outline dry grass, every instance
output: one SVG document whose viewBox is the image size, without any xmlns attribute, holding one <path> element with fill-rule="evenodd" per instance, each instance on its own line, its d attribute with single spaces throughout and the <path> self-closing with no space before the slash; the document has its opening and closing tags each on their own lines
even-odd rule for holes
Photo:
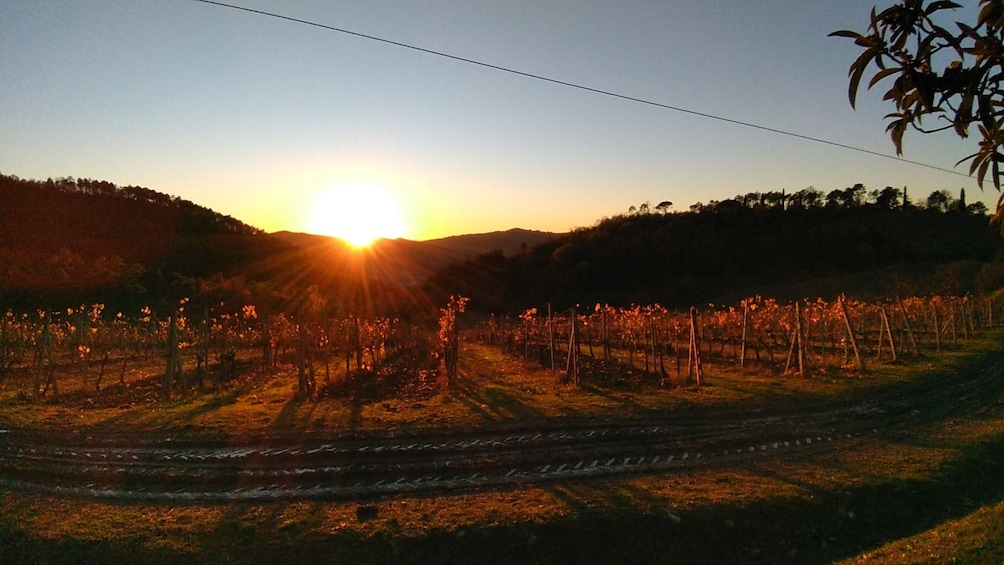
<svg viewBox="0 0 1004 565">
<path fill-rule="evenodd" d="M 601 378 L 586 378 L 580 387 L 563 384 L 561 375 L 479 344 L 467 344 L 461 354 L 459 387 L 449 392 L 440 381 L 419 394 L 398 395 L 387 394 L 364 398 L 324 394 L 312 399 L 298 399 L 295 370 L 288 365 L 266 375 L 254 368 L 251 360 L 246 360 L 244 373 L 219 387 L 207 382 L 205 389 L 194 388 L 169 400 L 161 400 L 162 365 L 157 358 L 128 370 L 124 384 L 108 384 L 99 392 L 83 390 L 82 373 L 69 365 L 60 369 L 60 395 L 37 401 L 29 395 L 30 379 L 27 374 L 14 375 L 0 385 L 0 427 L 36 429 L 59 433 L 113 433 L 137 430 L 150 433 L 200 435 L 216 438 L 262 435 L 278 432 L 363 433 L 393 430 L 438 430 L 530 425 L 557 419 L 581 420 L 611 417 L 621 419 L 645 418 L 705 407 L 745 407 L 765 403 L 823 400 L 901 381 L 910 372 L 901 365 L 876 365 L 867 376 L 819 371 L 810 378 L 779 376 L 770 370 L 707 366 L 705 388 L 688 385 L 685 375 L 671 374 L 668 382 L 660 383 L 660 377 L 629 368 L 613 367 L 634 375 L 614 384 Z M 332 366 L 332 388 L 347 378 L 344 367 Z M 951 361 L 950 354 L 932 362 L 939 367 Z M 319 382 L 325 384 L 323 370 Z"/>
<path fill-rule="evenodd" d="M 42 562 L 67 558 L 101 562 L 129 559 L 180 562 L 196 557 L 204 561 L 320 560 L 339 562 L 468 562 L 489 557 L 495 562 L 608 562 L 614 559 L 627 562 L 826 562 L 841 560 L 885 563 L 945 561 L 956 557 L 965 562 L 1001 562 L 1004 508 L 998 474 L 1004 467 L 1004 411 L 998 409 L 979 420 L 959 423 L 937 432 L 961 433 L 964 440 L 949 449 L 936 438 L 862 439 L 835 451 L 791 459 L 765 459 L 723 469 L 525 486 L 501 492 L 462 493 L 436 497 L 400 497 L 364 502 L 375 510 L 376 518 L 360 521 L 356 513 L 360 503 L 311 502 L 190 506 L 116 504 L 32 497 L 8 491 L 0 501 L 0 546 L 13 558 Z"/>
<path fill-rule="evenodd" d="M 982 399 L 981 409 L 960 419 L 932 417 L 925 428 L 848 441 L 833 450 L 790 457 L 758 459 L 731 466 L 672 473 L 524 485 L 501 491 L 457 493 L 440 496 L 403 496 L 359 502 L 307 502 L 259 504 L 160 505 L 57 499 L 7 491 L 0 498 L 0 562 L 276 562 L 509 562 L 513 563 L 792 562 L 1004 562 L 1004 397 Z M 354 403 L 345 399 L 293 400 L 292 375 L 248 379 L 230 388 L 181 399 L 122 408 L 85 408 L 65 402 L 38 404 L 25 402 L 9 387 L 0 393 L 0 426 L 25 426 L 54 430 L 114 431 L 127 428 L 176 433 L 191 425 L 199 434 L 232 436 L 284 431 L 360 431 L 524 425 L 557 418 L 637 418 L 700 407 L 730 407 L 761 403 L 796 403 L 870 391 L 894 383 L 918 383 L 953 370 L 993 370 L 999 375 L 1003 357 L 994 351 L 1001 333 L 942 357 L 908 365 L 880 366 L 867 376 L 824 375 L 806 379 L 759 374 L 708 374 L 709 387 L 575 388 L 555 383 L 551 374 L 480 347 L 469 347 L 462 359 L 462 387 L 425 398 Z M 376 517 L 359 519 L 359 505 L 370 506 Z"/>
</svg>

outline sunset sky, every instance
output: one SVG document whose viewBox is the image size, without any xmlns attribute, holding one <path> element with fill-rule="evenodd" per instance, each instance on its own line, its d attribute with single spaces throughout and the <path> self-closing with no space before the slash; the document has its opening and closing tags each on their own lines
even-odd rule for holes
<svg viewBox="0 0 1004 565">
<path fill-rule="evenodd" d="M 825 192 L 863 182 L 869 189 L 905 185 L 916 201 L 934 190 L 966 188 L 969 200 L 997 201 L 992 188 L 983 193 L 966 177 L 541 81 L 303 24 L 187 0 L 0 1 L 0 172 L 27 178 L 71 176 L 142 186 L 188 199 L 266 230 L 322 231 L 325 220 L 354 205 L 339 194 L 364 189 L 385 194 L 357 205 L 400 215 L 396 236 L 421 239 L 514 228 L 560 231 L 588 225 L 644 202 L 673 201 L 678 209 L 747 192 L 814 187 Z M 826 37 L 836 29 L 864 30 L 873 0 L 516 1 L 232 0 L 236 4 L 594 88 L 893 155 L 882 117 L 889 111 L 878 91 L 862 94 L 857 112 L 847 102 L 847 67 L 859 53 L 849 40 Z M 907 135 L 904 158 L 950 169 L 976 146 L 947 133 L 937 136 Z M 380 223 L 358 211 L 350 216 Z"/>
</svg>

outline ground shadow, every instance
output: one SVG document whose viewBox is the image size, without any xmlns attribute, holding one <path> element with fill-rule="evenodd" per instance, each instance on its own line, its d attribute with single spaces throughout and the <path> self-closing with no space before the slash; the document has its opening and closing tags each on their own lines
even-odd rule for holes
<svg viewBox="0 0 1004 565">
<path fill-rule="evenodd" d="M 511 421 L 531 422 L 543 419 L 544 415 L 538 410 L 522 401 L 504 389 L 494 385 L 485 386 L 483 382 L 473 375 L 466 375 L 458 380 L 449 393 L 463 404 L 473 413 L 482 419 L 484 423 L 495 423 Z"/>
</svg>

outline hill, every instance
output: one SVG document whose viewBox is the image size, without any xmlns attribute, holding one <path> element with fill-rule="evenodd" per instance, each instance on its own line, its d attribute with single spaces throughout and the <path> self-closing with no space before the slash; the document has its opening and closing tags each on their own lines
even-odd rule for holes
<svg viewBox="0 0 1004 565">
<path fill-rule="evenodd" d="M 508 256 L 524 252 L 538 244 L 554 239 L 558 234 L 542 231 L 514 228 L 509 230 L 485 233 L 454 236 L 420 242 L 420 246 L 428 253 L 443 258 L 449 258 L 450 262 L 472 258 L 484 253 L 497 250 Z M 394 240 L 403 244 L 406 240 Z"/>
<path fill-rule="evenodd" d="M 450 237 L 431 241 L 381 240 L 366 250 L 355 250 L 342 241 L 329 237 L 287 232 L 267 234 L 240 221 L 177 197 L 136 186 L 120 187 L 108 182 L 66 177 L 40 181 L 0 175 L 0 308 L 31 309 L 42 306 L 58 308 L 96 302 L 106 303 L 111 308 L 134 310 L 143 305 L 166 307 L 184 296 L 192 299 L 197 307 L 224 302 L 229 309 L 251 302 L 281 309 L 295 308 L 308 292 L 325 298 L 329 306 L 365 312 L 400 313 L 436 310 L 433 303 L 413 298 L 421 282 L 446 265 L 496 249 L 511 253 L 551 238 L 554 234 L 521 230 Z"/>
<path fill-rule="evenodd" d="M 863 298 L 901 294 L 951 293 L 956 295 L 1004 286 L 1004 268 L 1001 263 L 1002 238 L 979 206 L 967 206 L 942 194 L 928 205 L 915 206 L 906 201 L 863 197 L 864 187 L 849 188 L 860 196 L 844 199 L 817 196 L 809 202 L 779 193 L 758 194 L 694 207 L 683 213 L 650 212 L 646 207 L 555 238 L 514 257 L 490 254 L 455 265 L 437 274 L 429 285 L 444 294 L 461 293 L 491 311 L 510 311 L 550 303 L 558 307 L 604 303 L 619 305 L 656 302 L 673 308 L 711 302 L 736 302 L 747 295 L 766 294 L 779 298 L 807 296 L 832 297 L 842 292 Z"/>
<path fill-rule="evenodd" d="M 322 251 L 336 258 L 342 255 L 360 255 L 371 264 L 371 272 L 388 279 L 423 281 L 449 264 L 473 259 L 485 253 L 498 252 L 508 256 L 523 252 L 536 245 L 551 240 L 559 234 L 515 228 L 504 231 L 462 235 L 422 241 L 403 239 L 380 239 L 364 250 L 357 250 L 341 240 L 332 237 L 285 231 L 276 232 L 272 235 L 286 243 L 303 250 Z M 388 269 L 384 263 L 393 263 L 393 269 Z"/>
<path fill-rule="evenodd" d="M 104 181 L 68 178 L 39 181 L 0 176 L 0 305 L 13 309 L 56 308 L 103 301 L 111 308 L 133 311 L 144 305 L 167 307 L 186 296 L 198 307 L 223 304 L 230 310 L 252 302 L 264 309 L 297 310 L 305 305 L 368 314 L 408 315 L 433 313 L 454 293 L 473 298 L 472 307 L 483 312 L 517 312 L 529 306 L 653 303 L 677 308 L 709 302 L 735 302 L 745 296 L 764 294 L 779 298 L 847 294 L 862 298 L 900 294 L 967 293 L 1004 287 L 1003 241 L 982 210 L 944 192 L 933 193 L 923 205 L 913 206 L 896 188 L 868 193 L 859 185 L 825 195 L 809 190 L 790 195 L 770 192 L 692 206 L 689 211 L 669 213 L 668 208 L 643 206 L 563 235 L 517 229 L 424 241 L 382 240 L 361 251 L 333 238 L 288 232 L 269 234 L 185 200 L 140 187 L 119 187 Z"/>
<path fill-rule="evenodd" d="M 38 182 L 0 174 L 0 294 L 7 305 L 70 303 L 95 299 L 122 300 L 164 292 L 171 273 L 193 277 L 207 277 L 218 273 L 235 274 L 284 247 L 257 229 L 186 200 L 137 186 L 119 187 L 109 182 L 67 177 Z"/>
</svg>

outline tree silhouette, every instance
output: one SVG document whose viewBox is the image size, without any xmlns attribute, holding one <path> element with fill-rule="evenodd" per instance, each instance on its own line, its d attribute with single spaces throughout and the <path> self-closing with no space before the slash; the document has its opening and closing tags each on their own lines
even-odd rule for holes
<svg viewBox="0 0 1004 565">
<path fill-rule="evenodd" d="M 837 189 L 827 194 L 826 201 L 828 207 L 851 208 L 862 205 L 865 200 L 867 190 L 863 184 L 858 183 L 853 186 L 843 189 Z"/>
<path fill-rule="evenodd" d="M 895 208 L 899 207 L 902 195 L 902 191 L 900 189 L 892 187 L 887 187 L 879 191 L 875 191 L 874 201 L 877 206 L 884 208 Z"/>
<path fill-rule="evenodd" d="M 889 122 L 887 128 L 898 154 L 903 154 L 903 136 L 908 129 L 929 133 L 949 130 L 966 139 L 973 124 L 977 125 L 980 137 L 976 152 L 961 159 L 958 164 L 970 161 L 969 175 L 975 174 L 981 188 L 988 173 L 995 188 L 1000 191 L 1004 158 L 1004 38 L 1004 4 L 999 0 L 979 0 L 980 8 L 976 22 L 955 21 L 955 32 L 943 20 L 945 11 L 961 8 L 960 4 L 945 0 L 901 0 L 884 10 L 872 9 L 868 30 L 864 33 L 847 30 L 834 31 L 831 36 L 851 38 L 863 51 L 849 68 L 849 101 L 854 108 L 862 79 L 871 67 L 874 71 L 867 88 L 883 83 L 889 86 L 882 99 L 893 102 L 895 110 L 887 115 Z M 996 220 L 1004 214 L 1004 194 L 997 202 Z M 933 126 L 924 123 L 925 118 L 940 120 Z"/>
<path fill-rule="evenodd" d="M 955 200 L 947 190 L 939 190 L 931 193 L 928 197 L 926 203 L 928 209 L 940 212 L 945 212 L 949 210 Z"/>
</svg>

